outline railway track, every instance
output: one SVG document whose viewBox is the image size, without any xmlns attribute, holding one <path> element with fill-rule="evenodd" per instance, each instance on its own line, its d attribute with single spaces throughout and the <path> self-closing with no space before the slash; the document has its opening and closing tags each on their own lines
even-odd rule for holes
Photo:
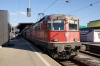
<svg viewBox="0 0 100 66">
<path fill-rule="evenodd" d="M 85 53 L 81 53 L 73 59 L 71 60 L 57 60 L 59 59 L 55 60 L 63 66 L 100 66 L 100 58 L 97 57 L 93 55 L 90 55 Z"/>
<path fill-rule="evenodd" d="M 100 66 L 100 60 L 99 60 L 94 56 L 89 55 L 85 53 L 79 53 L 79 55 L 72 59 L 68 60 L 58 59 L 53 59 L 63 66 Z M 39 49 L 43 51 L 43 49 L 38 47 Z M 37 47 L 37 46 L 36 45 L 36 47 Z"/>
<path fill-rule="evenodd" d="M 56 59 L 57 62 L 63 66 L 89 66 L 76 60 L 75 59 L 67 60 Z"/>
<path fill-rule="evenodd" d="M 81 53 L 76 57 L 74 59 L 79 61 L 89 66 L 100 66 L 100 60 L 97 58 L 93 56 Z"/>
<path fill-rule="evenodd" d="M 84 53 L 79 53 L 79 55 L 75 57 L 74 58 L 69 60 L 59 59 L 55 59 L 55 61 L 56 61 L 63 66 L 100 66 L 100 57 L 99 59 L 100 56 L 95 54 L 93 55 L 91 52 L 90 54 Z"/>
<path fill-rule="evenodd" d="M 88 51 L 80 51 L 80 53 L 82 53 L 95 57 L 100 59 L 100 54 L 95 53 Z"/>
</svg>

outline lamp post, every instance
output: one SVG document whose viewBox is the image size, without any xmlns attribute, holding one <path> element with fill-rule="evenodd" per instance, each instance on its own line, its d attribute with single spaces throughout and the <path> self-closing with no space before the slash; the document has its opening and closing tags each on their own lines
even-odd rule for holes
<svg viewBox="0 0 100 66">
<path fill-rule="evenodd" d="M 30 4 L 30 0 L 28 0 L 28 4 L 27 13 L 27 17 L 31 17 L 31 11 Z"/>
<path fill-rule="evenodd" d="M 28 0 L 28 5 L 30 9 L 30 0 Z"/>
</svg>

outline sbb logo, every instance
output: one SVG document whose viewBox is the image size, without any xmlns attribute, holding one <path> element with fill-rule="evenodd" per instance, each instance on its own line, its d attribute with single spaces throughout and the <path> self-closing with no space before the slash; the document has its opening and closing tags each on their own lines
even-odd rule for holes
<svg viewBox="0 0 100 66">
<path fill-rule="evenodd" d="M 69 37 L 69 33 L 67 31 L 65 34 L 66 39 L 67 38 Z"/>
</svg>

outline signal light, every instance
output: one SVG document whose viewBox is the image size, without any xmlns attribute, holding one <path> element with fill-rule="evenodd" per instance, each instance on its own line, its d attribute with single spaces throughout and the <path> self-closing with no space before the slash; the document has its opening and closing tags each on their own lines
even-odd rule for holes
<svg viewBox="0 0 100 66">
<path fill-rule="evenodd" d="M 27 8 L 27 17 L 31 17 L 31 8 Z"/>
</svg>

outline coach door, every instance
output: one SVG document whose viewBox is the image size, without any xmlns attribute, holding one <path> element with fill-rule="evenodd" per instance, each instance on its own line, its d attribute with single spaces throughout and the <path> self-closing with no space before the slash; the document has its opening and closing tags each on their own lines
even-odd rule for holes
<svg viewBox="0 0 100 66">
<path fill-rule="evenodd" d="M 100 31 L 94 31 L 94 42 L 100 42 Z"/>
</svg>

